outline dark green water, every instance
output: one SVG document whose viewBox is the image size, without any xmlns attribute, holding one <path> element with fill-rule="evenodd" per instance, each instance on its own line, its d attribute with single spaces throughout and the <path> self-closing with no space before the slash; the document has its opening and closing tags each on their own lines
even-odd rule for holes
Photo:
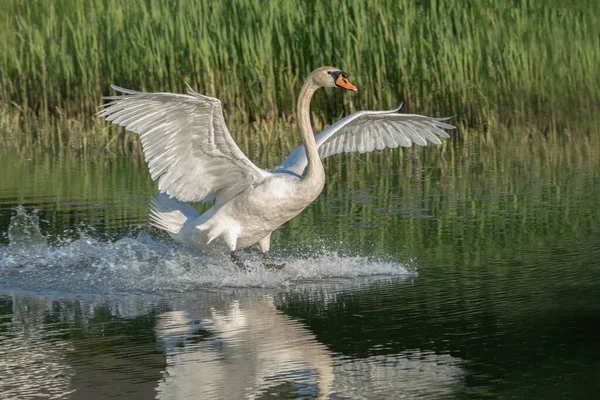
<svg viewBox="0 0 600 400">
<path fill-rule="evenodd" d="M 225 255 L 208 256 L 174 244 L 147 225 L 147 203 L 156 190 L 140 157 L 98 150 L 22 151 L 0 148 L 0 392 L 3 398 L 123 398 L 127 399 L 250 398 L 501 398 L 580 399 L 595 398 L 600 383 L 600 146 L 589 143 L 552 145 L 536 143 L 509 143 L 488 148 L 462 146 L 457 139 L 452 145 L 331 159 L 328 165 L 328 185 L 318 201 L 274 234 L 273 251 L 289 265 L 282 271 L 237 272 Z M 255 253 L 242 255 L 258 266 Z"/>
</svg>

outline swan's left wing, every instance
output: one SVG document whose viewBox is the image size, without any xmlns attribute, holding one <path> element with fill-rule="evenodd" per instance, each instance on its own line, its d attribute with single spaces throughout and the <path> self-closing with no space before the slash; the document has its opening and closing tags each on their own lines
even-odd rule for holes
<svg viewBox="0 0 600 400">
<path fill-rule="evenodd" d="M 453 117 L 441 118 L 435 118 L 413 114 L 403 114 L 398 112 L 402 106 L 389 111 L 360 111 L 343 118 L 319 133 L 315 137 L 321 158 L 325 158 L 331 155 L 346 152 L 358 152 L 363 153 L 386 148 L 409 147 L 414 143 L 425 147 L 428 141 L 437 144 L 441 144 L 439 137 L 446 138 L 450 137 L 443 129 L 454 129 L 455 127 L 444 122 Z M 274 172 L 288 171 L 301 176 L 307 164 L 306 153 L 302 144 L 288 156 L 281 165 L 275 168 Z"/>
</svg>

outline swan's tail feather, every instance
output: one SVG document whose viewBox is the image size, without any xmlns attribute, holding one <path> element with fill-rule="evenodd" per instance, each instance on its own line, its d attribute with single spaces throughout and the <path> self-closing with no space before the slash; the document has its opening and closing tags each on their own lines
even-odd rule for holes
<svg viewBox="0 0 600 400">
<path fill-rule="evenodd" d="M 160 192 L 156 197 L 151 200 L 151 212 L 150 216 L 152 225 L 157 228 L 161 229 L 171 234 L 178 234 L 182 227 L 188 220 L 198 218 L 199 214 L 196 209 L 189 204 L 170 197 L 166 194 Z"/>
</svg>

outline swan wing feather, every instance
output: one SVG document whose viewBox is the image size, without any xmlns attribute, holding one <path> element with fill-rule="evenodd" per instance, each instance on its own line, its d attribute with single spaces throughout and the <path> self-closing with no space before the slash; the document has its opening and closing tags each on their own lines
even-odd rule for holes
<svg viewBox="0 0 600 400">
<path fill-rule="evenodd" d="M 184 94 L 139 92 L 110 85 L 114 90 L 126 94 L 122 96 L 108 96 L 103 99 L 109 100 L 98 114 L 115 124 L 140 135 L 143 151 L 153 180 L 158 180 L 159 191 L 185 202 L 216 200 L 217 204 L 224 203 L 249 186 L 260 183 L 270 173 L 255 166 L 237 146 L 225 124 L 221 103 L 218 99 L 198 94 L 189 87 L 189 95 Z"/>
<path fill-rule="evenodd" d="M 385 148 L 410 147 L 414 143 L 421 146 L 426 146 L 428 142 L 441 145 L 440 137 L 446 139 L 450 137 L 443 129 L 454 129 L 454 126 L 444 122 L 454 117 L 435 118 L 414 114 L 399 113 L 402 103 L 398 108 L 387 111 L 360 111 L 346 116 L 322 131 L 315 136 L 320 157 L 325 158 L 335 154 L 347 152 L 357 152 L 364 153 Z M 292 152 L 273 172 L 290 172 L 301 176 L 307 164 L 306 155 L 303 144 Z"/>
</svg>

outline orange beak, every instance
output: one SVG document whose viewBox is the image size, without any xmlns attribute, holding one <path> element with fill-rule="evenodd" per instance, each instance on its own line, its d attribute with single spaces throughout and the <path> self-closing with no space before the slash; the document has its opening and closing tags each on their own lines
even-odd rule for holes
<svg viewBox="0 0 600 400">
<path fill-rule="evenodd" d="M 358 93 L 358 89 L 352 84 L 341 74 L 339 74 L 337 79 L 336 80 L 336 85 L 345 89 L 350 90 Z"/>
</svg>

